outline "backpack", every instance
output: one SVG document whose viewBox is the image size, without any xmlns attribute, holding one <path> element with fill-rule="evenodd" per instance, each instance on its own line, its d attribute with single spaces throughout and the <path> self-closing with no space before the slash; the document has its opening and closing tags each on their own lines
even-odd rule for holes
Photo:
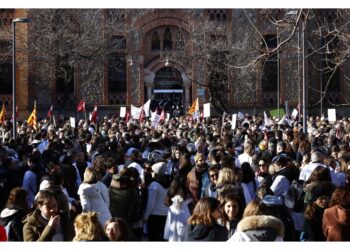
<svg viewBox="0 0 350 250">
<path fill-rule="evenodd" d="M 287 193 L 284 198 L 284 205 L 288 208 L 295 212 L 300 213 L 304 211 L 304 199 L 305 195 L 304 186 L 304 181 L 302 180 L 293 180 L 288 189 Z"/>
</svg>

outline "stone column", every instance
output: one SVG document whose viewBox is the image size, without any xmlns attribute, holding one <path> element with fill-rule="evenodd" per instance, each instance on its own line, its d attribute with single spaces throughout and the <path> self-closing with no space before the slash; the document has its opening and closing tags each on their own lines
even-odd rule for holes
<svg viewBox="0 0 350 250">
<path fill-rule="evenodd" d="M 191 105 L 190 100 L 190 91 L 191 83 L 187 82 L 188 83 L 184 83 L 185 101 L 184 105 L 185 109 L 188 109 L 190 106 Z"/>
<path fill-rule="evenodd" d="M 147 95 L 147 100 L 152 98 L 152 91 L 154 84 L 155 83 L 146 83 Z"/>
</svg>

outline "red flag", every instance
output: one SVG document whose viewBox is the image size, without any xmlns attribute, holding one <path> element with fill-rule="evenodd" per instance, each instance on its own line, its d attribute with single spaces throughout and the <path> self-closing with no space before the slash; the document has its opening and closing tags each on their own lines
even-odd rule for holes
<svg viewBox="0 0 350 250">
<path fill-rule="evenodd" d="M 51 119 L 51 118 L 53 114 L 53 106 L 52 104 L 47 114 L 47 118 L 50 119 Z"/>
<path fill-rule="evenodd" d="M 97 123 L 97 105 L 95 105 L 94 109 L 91 116 L 91 120 L 89 120 L 93 123 Z"/>
<path fill-rule="evenodd" d="M 125 120 L 127 124 L 128 123 L 130 119 L 130 113 L 131 112 L 127 111 L 125 116 Z"/>
<path fill-rule="evenodd" d="M 160 119 L 159 120 L 160 122 L 165 120 L 165 112 L 163 108 L 160 115 Z"/>
<path fill-rule="evenodd" d="M 139 121 L 140 123 L 144 120 L 145 116 L 144 106 L 142 104 L 141 111 L 139 118 Z"/>
<path fill-rule="evenodd" d="M 77 112 L 82 112 L 86 111 L 85 107 L 85 103 L 84 99 L 80 101 L 77 107 Z"/>
</svg>

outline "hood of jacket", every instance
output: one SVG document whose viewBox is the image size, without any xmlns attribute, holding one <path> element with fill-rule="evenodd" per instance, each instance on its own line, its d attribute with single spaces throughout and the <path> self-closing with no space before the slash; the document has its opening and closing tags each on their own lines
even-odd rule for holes
<svg viewBox="0 0 350 250">
<path fill-rule="evenodd" d="M 346 226 L 350 225 L 350 209 L 345 209 L 339 206 L 335 206 L 334 210 L 334 217 L 338 224 Z"/>
<path fill-rule="evenodd" d="M 101 195 L 99 188 L 94 184 L 92 184 L 82 183 L 79 187 L 78 194 L 81 195 L 85 195 L 91 197 L 91 198 L 96 197 Z"/>
<path fill-rule="evenodd" d="M 19 211 L 20 210 L 14 209 L 4 208 L 6 209 L 3 209 L 0 215 L 0 225 L 4 225 L 3 226 L 7 225 L 7 223 L 9 223 Z"/>
<path fill-rule="evenodd" d="M 274 241 L 278 237 L 284 237 L 284 226 L 282 221 L 277 218 L 273 216 L 263 215 L 258 215 L 256 216 L 249 216 L 244 218 L 238 223 L 237 228 L 237 232 L 243 232 L 253 241 Z"/>
</svg>

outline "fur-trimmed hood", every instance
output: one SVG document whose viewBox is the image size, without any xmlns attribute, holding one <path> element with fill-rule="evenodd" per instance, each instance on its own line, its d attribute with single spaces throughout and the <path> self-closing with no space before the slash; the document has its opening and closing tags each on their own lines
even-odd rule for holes
<svg viewBox="0 0 350 250">
<path fill-rule="evenodd" d="M 273 216 L 263 215 L 259 215 L 257 216 L 252 216 L 246 217 L 241 220 L 237 226 L 237 230 L 233 237 L 232 237 L 234 241 L 279 241 L 283 239 L 284 233 L 284 226 L 282 221 L 277 218 Z"/>
</svg>

